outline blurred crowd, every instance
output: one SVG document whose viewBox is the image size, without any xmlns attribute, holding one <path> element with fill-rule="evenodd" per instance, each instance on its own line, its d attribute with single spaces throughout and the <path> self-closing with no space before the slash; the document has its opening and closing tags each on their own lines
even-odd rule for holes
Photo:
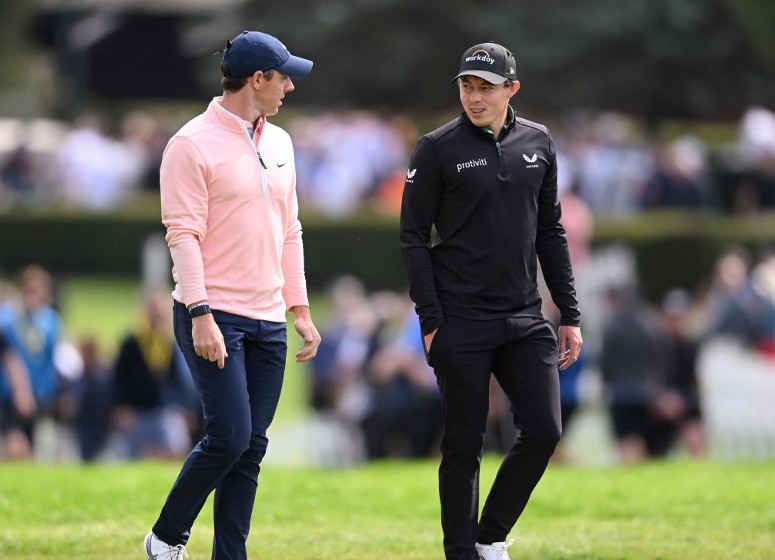
<svg viewBox="0 0 775 560">
<path fill-rule="evenodd" d="M 753 357 L 775 361 L 775 252 L 728 247 L 718 259 L 708 285 L 672 288 L 657 301 L 649 301 L 639 293 L 637 262 L 627 247 L 590 247 L 594 216 L 623 215 L 646 208 L 684 208 L 748 213 L 775 208 L 775 113 L 752 107 L 739 122 L 737 141 L 712 150 L 697 136 L 681 136 L 659 143 L 630 120 L 618 114 L 572 115 L 552 127 L 558 150 L 560 195 L 582 312 L 585 343 L 579 362 L 561 376 L 563 426 L 567 432 L 586 409 L 602 407 L 615 461 L 630 462 L 680 453 L 699 458 L 707 453 L 705 402 L 697 360 L 708 343 L 720 338 L 733 340 Z M 63 333 L 55 283 L 50 272 L 32 264 L 1 285 L 0 296 L 0 458 L 30 459 L 66 440 L 82 461 L 184 456 L 202 431 L 202 415 L 194 386 L 172 335 L 168 292 L 150 289 L 142 294 L 140 324 L 121 342 L 115 356 L 107 356 L 96 340 L 69 341 Z M 319 354 L 309 367 L 309 408 L 313 424 L 340 426 L 349 441 L 350 461 L 391 457 L 424 457 L 438 452 L 441 407 L 434 374 L 426 363 L 417 320 L 407 294 L 383 291 L 370 293 L 357 277 L 341 277 L 330 286 Z M 21 204 L 36 207 L 67 205 L 97 212 L 113 210 L 137 192 L 157 192 L 159 160 L 172 127 L 149 113 L 136 111 L 123 116 L 114 135 L 97 115 L 86 115 L 64 128 L 51 123 L 0 123 L 0 212 Z M 296 149 L 300 206 L 333 218 L 344 218 L 366 206 L 388 214 L 398 214 L 407 159 L 419 131 L 407 118 L 349 110 L 296 118 L 290 126 Z M 505 452 L 513 439 L 512 412 L 496 384 L 492 386 L 486 449 Z M 544 292 L 544 313 L 556 323 L 556 311 Z M 572 453 L 561 444 L 556 459 L 573 460 Z"/>
<path fill-rule="evenodd" d="M 565 216 L 584 317 L 585 344 L 579 361 L 561 375 L 562 420 L 566 435 L 578 417 L 594 409 L 604 416 L 612 461 L 627 463 L 676 455 L 704 458 L 708 449 L 704 410 L 709 394 L 703 391 L 698 359 L 706 345 L 723 338 L 770 367 L 775 363 L 775 254 L 765 251 L 755 255 L 741 247 L 730 247 L 718 257 L 710 282 L 693 290 L 677 287 L 666 292 L 660 301 L 650 302 L 638 293 L 637 266 L 631 252 L 621 247 L 589 248 L 592 213 L 572 192 L 563 196 L 569 211 Z M 149 289 L 142 292 L 138 325 L 121 340 L 114 355 L 109 357 L 92 337 L 72 345 L 60 320 L 57 286 L 49 271 L 30 264 L 3 285 L 0 295 L 0 458 L 99 461 L 184 457 L 202 432 L 202 413 L 193 382 L 172 334 L 169 291 Z M 323 339 L 317 358 L 309 365 L 306 420 L 312 429 L 338 425 L 335 457 L 328 453 L 327 466 L 386 458 L 421 458 L 437 454 L 441 427 L 440 399 L 433 370 L 427 365 L 418 322 L 411 302 L 405 292 L 368 291 L 360 279 L 344 275 L 330 285 L 320 328 Z M 505 453 L 515 436 L 511 409 L 496 383 L 492 383 L 485 451 Z M 544 293 L 544 315 L 555 324 L 558 312 Z M 556 460 L 585 460 L 567 451 L 564 440 L 556 453 Z M 742 386 L 746 371 L 727 372 Z M 309 445 L 331 445 L 323 437 Z"/>
<path fill-rule="evenodd" d="M 700 358 L 704 350 L 720 341 L 729 342 L 751 359 L 775 368 L 775 254 L 754 255 L 742 247 L 728 247 L 717 259 L 709 284 L 690 290 L 678 286 L 667 291 L 658 302 L 650 302 L 639 293 L 636 264 L 630 250 L 615 247 L 573 252 L 577 271 L 580 301 L 584 312 L 585 343 L 579 361 L 560 375 L 562 423 L 567 436 L 577 418 L 586 414 L 601 414 L 609 446 L 606 461 L 629 463 L 671 456 L 702 458 L 708 454 L 708 439 L 703 411 L 705 402 L 724 403 L 725 395 L 703 390 Z M 312 368 L 310 404 L 319 420 L 334 418 L 348 428 L 340 433 L 361 433 L 360 448 L 348 451 L 358 458 L 425 457 L 438 451 L 441 424 L 439 395 L 433 371 L 426 363 L 418 321 L 407 295 L 381 291 L 369 294 L 357 278 L 345 276 L 333 283 L 330 292 L 331 313 L 321 331 L 324 341 Z M 504 394 L 493 380 L 484 451 L 506 453 L 516 437 L 511 410 Z M 738 370 L 722 372 L 728 381 L 744 388 L 749 382 L 746 361 L 739 361 Z M 556 327 L 560 318 L 547 293 L 543 293 L 544 314 Z M 564 440 L 555 454 L 558 461 L 590 460 L 569 451 Z M 744 428 L 754 433 L 761 427 L 754 423 Z M 574 238 L 572 246 L 584 247 L 584 240 Z"/>
<path fill-rule="evenodd" d="M 721 141 L 712 134 L 671 134 L 650 130 L 639 122 L 617 113 L 571 113 L 549 125 L 557 146 L 561 190 L 575 189 L 596 215 L 624 215 L 650 208 L 677 208 L 745 214 L 775 208 L 775 112 L 752 106 L 742 117 L 733 134 L 723 131 Z M 20 204 L 40 208 L 56 205 L 74 206 L 97 212 L 112 211 L 137 193 L 158 191 L 158 169 L 163 149 L 177 124 L 159 115 L 136 109 L 113 121 L 88 113 L 68 124 L 49 121 L 24 122 L 0 119 L 0 211 Z M 347 217 L 365 207 L 389 214 L 398 213 L 406 163 L 417 138 L 418 126 L 405 116 L 346 109 L 296 117 L 287 124 L 295 145 L 299 199 L 302 209 L 335 219 Z"/>
<path fill-rule="evenodd" d="M 54 279 L 48 271 L 36 265 L 29 265 L 20 271 L 13 282 L 4 285 L 0 297 L 0 457 L 7 460 L 51 459 L 56 460 L 76 459 L 86 461 L 185 457 L 202 431 L 202 414 L 193 381 L 172 334 L 170 297 L 168 292 L 149 290 L 142 295 L 140 323 L 121 342 L 115 357 L 107 358 L 95 339 L 88 338 L 73 346 L 65 335 L 59 312 Z"/>
</svg>

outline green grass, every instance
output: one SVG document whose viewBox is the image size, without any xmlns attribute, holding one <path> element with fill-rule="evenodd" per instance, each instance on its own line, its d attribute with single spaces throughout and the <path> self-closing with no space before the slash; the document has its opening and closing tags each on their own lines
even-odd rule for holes
<svg viewBox="0 0 775 560">
<path fill-rule="evenodd" d="M 772 463 L 738 464 L 663 462 L 625 468 L 571 467 L 551 466 L 511 536 L 517 540 L 510 550 L 513 559 L 687 560 L 770 559 L 775 553 L 775 483 Z M 249 543 L 250 558 L 294 560 L 432 560 L 441 558 L 435 461 L 408 463 L 378 463 L 351 470 L 304 470 L 267 466 L 261 475 Z M 141 541 L 154 519 L 179 468 L 178 464 L 140 463 L 92 467 L 0 464 L 0 560 L 142 558 Z M 209 557 L 212 517 L 209 503 L 193 528 L 188 550 L 194 560 Z M 490 456 L 483 463 L 482 487 L 489 487 L 498 461 Z"/>
</svg>

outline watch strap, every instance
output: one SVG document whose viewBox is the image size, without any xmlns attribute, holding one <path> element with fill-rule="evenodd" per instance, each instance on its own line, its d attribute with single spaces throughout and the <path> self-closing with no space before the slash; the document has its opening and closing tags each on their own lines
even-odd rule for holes
<svg viewBox="0 0 775 560">
<path fill-rule="evenodd" d="M 212 312 L 210 307 L 208 303 L 199 303 L 188 308 L 189 313 L 191 317 L 198 317 Z"/>
</svg>

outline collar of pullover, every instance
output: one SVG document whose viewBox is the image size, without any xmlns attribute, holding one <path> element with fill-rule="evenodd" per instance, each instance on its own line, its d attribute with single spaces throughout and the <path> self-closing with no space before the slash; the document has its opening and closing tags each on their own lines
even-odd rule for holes
<svg viewBox="0 0 775 560">
<path fill-rule="evenodd" d="M 221 104 L 222 97 L 218 96 L 213 98 L 208 107 L 207 112 L 208 116 L 225 128 L 242 133 L 246 130 L 252 131 L 254 127 L 254 123 L 245 120 L 224 108 Z M 256 129 L 253 135 L 254 142 L 257 142 L 263 130 L 266 121 L 266 117 L 262 115 L 255 124 Z"/>
<path fill-rule="evenodd" d="M 497 138 L 493 131 L 485 127 L 478 127 L 472 123 L 467 114 L 463 111 L 462 115 L 463 119 L 469 123 L 474 128 L 481 131 L 489 136 L 497 139 L 502 137 L 512 129 L 516 123 L 516 114 L 511 105 L 507 105 L 507 116 L 503 127 Z"/>
</svg>

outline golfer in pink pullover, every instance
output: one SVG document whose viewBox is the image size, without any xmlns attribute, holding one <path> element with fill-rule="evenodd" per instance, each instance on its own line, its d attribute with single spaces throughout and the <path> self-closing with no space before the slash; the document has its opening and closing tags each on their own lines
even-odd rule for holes
<svg viewBox="0 0 775 560">
<path fill-rule="evenodd" d="M 213 560 L 244 560 L 260 464 L 267 450 L 267 430 L 275 413 L 282 385 L 287 349 L 285 311 L 295 313 L 295 329 L 305 342 L 295 359 L 302 362 L 315 357 L 320 340 L 309 311 L 304 270 L 303 249 L 295 185 L 294 153 L 288 134 L 265 119 L 277 113 L 285 95 L 295 89 L 292 80 L 309 74 L 313 62 L 292 55 L 278 39 L 263 33 L 246 31 L 227 43 L 221 65 L 224 96 L 213 99 L 206 111 L 183 126 L 167 145 L 161 167 L 161 204 L 176 285 L 173 293 L 175 334 L 200 392 L 206 423 L 205 435 L 188 456 L 154 526 L 143 542 L 149 560 L 182 560 L 192 526 L 210 493 L 215 490 Z"/>
</svg>

